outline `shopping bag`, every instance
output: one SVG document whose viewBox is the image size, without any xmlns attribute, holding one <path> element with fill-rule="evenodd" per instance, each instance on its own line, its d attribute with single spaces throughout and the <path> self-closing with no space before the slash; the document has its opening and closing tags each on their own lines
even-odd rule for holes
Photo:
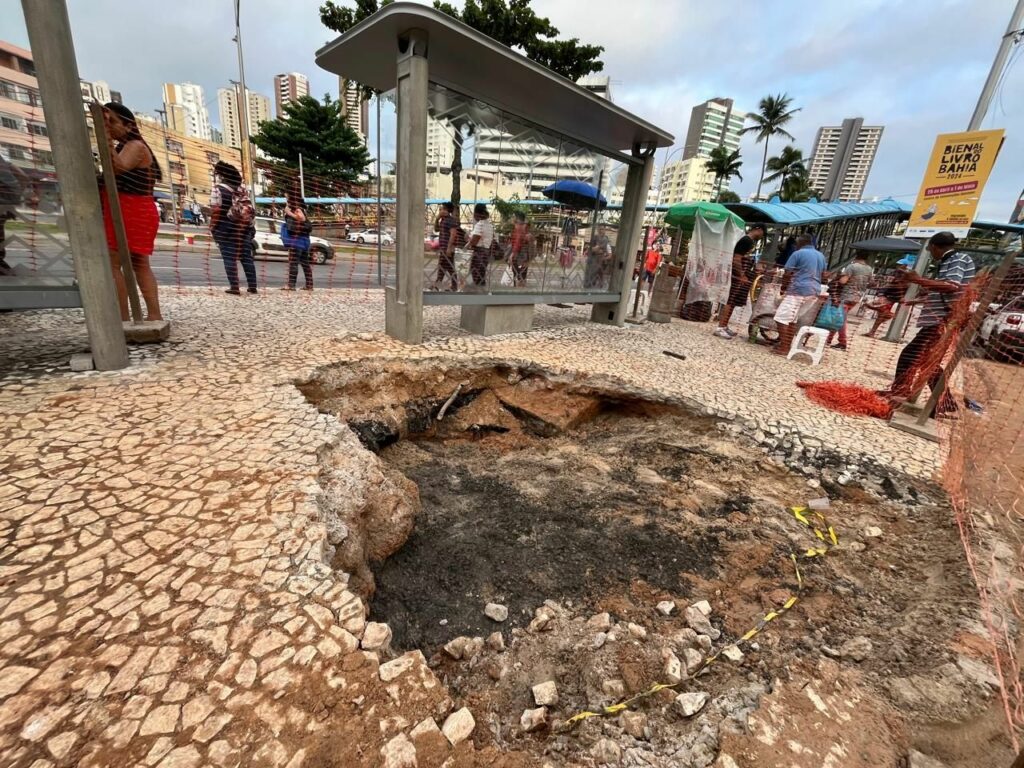
<svg viewBox="0 0 1024 768">
<path fill-rule="evenodd" d="M 506 287 L 513 287 L 515 282 L 514 275 L 510 266 L 507 266 L 504 270 L 500 279 L 500 285 Z"/>
<path fill-rule="evenodd" d="M 846 321 L 845 310 L 841 304 L 835 304 L 828 300 L 820 310 L 814 323 L 815 327 L 831 331 L 837 331 L 841 330 Z"/>
</svg>

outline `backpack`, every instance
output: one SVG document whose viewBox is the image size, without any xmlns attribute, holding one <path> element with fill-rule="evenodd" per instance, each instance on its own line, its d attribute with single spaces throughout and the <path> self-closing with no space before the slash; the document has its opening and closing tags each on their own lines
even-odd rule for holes
<svg viewBox="0 0 1024 768">
<path fill-rule="evenodd" d="M 232 201 L 227 216 L 228 220 L 238 225 L 246 228 L 251 225 L 255 216 L 255 210 L 248 190 L 243 184 L 239 186 L 232 191 Z"/>
</svg>

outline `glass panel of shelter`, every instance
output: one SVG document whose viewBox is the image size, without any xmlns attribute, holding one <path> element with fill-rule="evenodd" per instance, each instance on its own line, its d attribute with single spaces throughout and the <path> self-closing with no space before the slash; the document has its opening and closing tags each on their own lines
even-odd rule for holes
<svg viewBox="0 0 1024 768">
<path fill-rule="evenodd" d="M 508 293 L 585 293 L 608 292 L 617 228 L 592 194 L 564 197 L 550 188 L 559 182 L 582 182 L 593 190 L 597 185 L 609 189 L 611 159 L 485 103 L 433 83 L 429 86 L 431 123 L 428 134 L 428 217 L 425 265 L 425 289 L 443 292 Z M 455 248 L 450 257 L 442 250 L 440 215 L 443 201 L 451 197 L 450 168 L 447 184 L 438 182 L 445 176 L 438 140 L 455 139 L 457 128 L 462 130 L 463 142 L 460 209 L 455 234 Z M 484 233 L 471 252 L 462 241 L 472 242 L 475 205 L 486 206 L 489 223 L 477 228 Z M 494 232 L 491 246 L 481 248 L 492 227 Z"/>
</svg>

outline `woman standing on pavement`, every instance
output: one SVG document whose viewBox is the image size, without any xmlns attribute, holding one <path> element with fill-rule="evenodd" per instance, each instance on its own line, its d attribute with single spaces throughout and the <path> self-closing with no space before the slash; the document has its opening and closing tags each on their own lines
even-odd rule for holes
<svg viewBox="0 0 1024 768">
<path fill-rule="evenodd" d="M 310 235 L 312 228 L 303 198 L 298 190 L 293 189 L 288 192 L 285 210 L 285 231 L 282 236 L 283 243 L 288 249 L 289 258 L 288 263 L 287 284 L 284 290 L 294 291 L 296 287 L 298 268 L 301 264 L 305 281 L 305 290 L 313 291 L 313 274 L 310 259 Z"/>
<path fill-rule="evenodd" d="M 233 295 L 240 295 L 238 271 L 238 262 L 241 261 L 250 294 L 257 294 L 257 280 L 252 245 L 254 230 L 252 222 L 233 221 L 229 216 L 234 199 L 242 185 L 241 173 L 232 165 L 219 160 L 214 167 L 214 175 L 217 182 L 211 195 L 210 207 L 211 211 L 210 224 L 211 234 L 220 251 L 229 283 L 226 293 Z"/>
<path fill-rule="evenodd" d="M 154 244 L 160 221 L 154 199 L 154 184 L 163 177 L 151 150 L 141 136 L 134 114 L 125 106 L 112 102 L 104 105 L 104 121 L 114 169 L 116 187 L 134 274 L 145 304 L 147 320 L 161 320 L 157 283 L 149 261 L 154 249 Z M 106 237 L 110 253 L 122 320 L 129 320 L 127 293 L 118 253 L 117 240 L 106 194 L 101 195 Z"/>
</svg>

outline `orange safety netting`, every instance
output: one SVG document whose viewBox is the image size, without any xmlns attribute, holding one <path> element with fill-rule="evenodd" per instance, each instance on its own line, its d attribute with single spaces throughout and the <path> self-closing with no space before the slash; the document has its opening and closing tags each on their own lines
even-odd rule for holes
<svg viewBox="0 0 1024 768">
<path fill-rule="evenodd" d="M 845 414 L 871 416 L 882 419 L 890 418 L 894 408 L 889 400 L 875 391 L 853 383 L 826 381 L 815 382 L 805 381 L 796 383 L 801 387 L 810 400 L 829 409 Z"/>
</svg>

